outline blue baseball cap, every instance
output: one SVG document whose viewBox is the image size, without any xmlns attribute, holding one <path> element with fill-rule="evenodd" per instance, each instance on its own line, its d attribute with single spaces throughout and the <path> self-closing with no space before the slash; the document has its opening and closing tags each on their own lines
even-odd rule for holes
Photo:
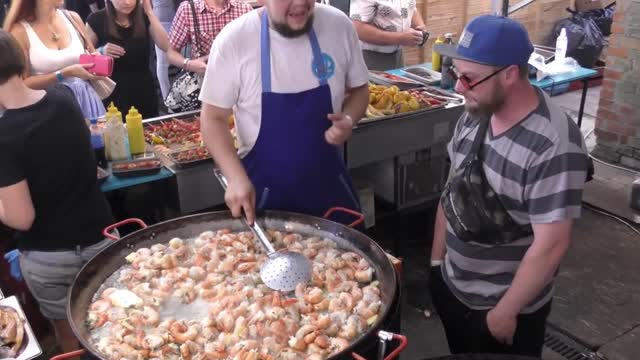
<svg viewBox="0 0 640 360">
<path fill-rule="evenodd" d="M 439 44 L 434 46 L 434 50 L 444 56 L 492 66 L 522 65 L 527 63 L 533 51 L 533 46 L 529 38 L 527 31 L 521 23 L 503 16 L 483 15 L 473 19 L 465 28 L 458 44 Z"/>
</svg>

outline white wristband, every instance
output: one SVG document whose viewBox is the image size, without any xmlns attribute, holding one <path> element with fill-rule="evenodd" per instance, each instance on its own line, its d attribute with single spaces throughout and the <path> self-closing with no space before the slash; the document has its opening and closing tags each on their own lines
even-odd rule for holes
<svg viewBox="0 0 640 360">
<path fill-rule="evenodd" d="M 430 263 L 431 263 L 431 267 L 441 266 L 442 264 L 442 260 L 431 260 Z"/>
</svg>

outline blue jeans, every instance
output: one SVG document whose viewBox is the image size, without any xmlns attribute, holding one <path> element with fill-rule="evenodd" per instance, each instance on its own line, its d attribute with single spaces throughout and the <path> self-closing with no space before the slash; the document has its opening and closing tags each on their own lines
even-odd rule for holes
<svg viewBox="0 0 640 360">
<path fill-rule="evenodd" d="M 170 89 L 170 84 L 168 72 L 169 64 L 167 54 L 157 46 L 155 46 L 156 54 L 156 71 L 163 99 L 166 97 Z M 176 11 L 173 0 L 152 0 L 154 13 L 167 33 L 169 33 L 173 19 L 175 15 Z"/>
</svg>

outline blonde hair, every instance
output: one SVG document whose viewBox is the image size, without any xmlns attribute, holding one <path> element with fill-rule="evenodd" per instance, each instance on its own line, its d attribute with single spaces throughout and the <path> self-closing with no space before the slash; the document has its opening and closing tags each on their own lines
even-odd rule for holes
<svg viewBox="0 0 640 360">
<path fill-rule="evenodd" d="M 4 21 L 3 28 L 6 31 L 10 31 L 13 26 L 17 23 L 24 20 L 31 22 L 36 20 L 35 8 L 36 10 L 36 0 L 12 0 L 6 17 Z"/>
</svg>

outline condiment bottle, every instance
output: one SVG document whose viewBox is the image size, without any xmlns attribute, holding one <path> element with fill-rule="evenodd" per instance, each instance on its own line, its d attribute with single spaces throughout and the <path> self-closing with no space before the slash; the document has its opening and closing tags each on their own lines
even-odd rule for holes
<svg viewBox="0 0 640 360">
<path fill-rule="evenodd" d="M 441 54 L 434 49 L 432 49 L 432 57 L 431 61 L 433 71 L 441 72 Z M 444 39 L 440 36 L 438 36 L 434 44 L 434 46 L 439 44 L 443 44 L 444 43 Z"/>
<path fill-rule="evenodd" d="M 111 101 L 106 114 L 106 124 L 104 133 L 105 135 L 105 147 L 107 159 L 111 161 L 125 160 L 130 157 L 128 142 L 128 134 L 127 130 L 122 122 L 122 116 L 120 111 L 114 105 Z"/>
<path fill-rule="evenodd" d="M 144 153 L 146 148 L 144 137 L 142 121 L 142 116 L 135 107 L 132 106 L 126 116 L 126 120 L 129 142 L 131 153 L 132 155 Z"/>
</svg>

